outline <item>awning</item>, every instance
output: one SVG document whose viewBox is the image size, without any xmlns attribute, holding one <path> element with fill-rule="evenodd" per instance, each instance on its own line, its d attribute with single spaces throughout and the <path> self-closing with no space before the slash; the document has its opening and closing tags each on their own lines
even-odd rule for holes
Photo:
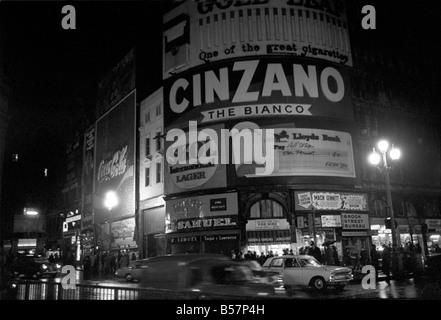
<svg viewBox="0 0 441 320">
<path fill-rule="evenodd" d="M 264 231 L 247 231 L 247 244 L 261 244 L 268 243 L 266 244 L 275 243 L 284 243 L 288 244 L 291 243 L 291 238 L 289 230 L 268 230 Z"/>
</svg>

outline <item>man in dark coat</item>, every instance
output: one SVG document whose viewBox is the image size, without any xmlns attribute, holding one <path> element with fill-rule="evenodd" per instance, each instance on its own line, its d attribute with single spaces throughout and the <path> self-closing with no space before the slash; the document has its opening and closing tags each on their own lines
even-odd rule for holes
<svg viewBox="0 0 441 320">
<path fill-rule="evenodd" d="M 389 285 L 390 283 L 390 274 L 391 258 L 391 254 L 389 248 L 384 244 L 383 243 L 382 262 L 382 269 L 383 273 L 387 276 L 386 281 Z"/>
<path fill-rule="evenodd" d="M 322 263 L 322 261 L 321 250 L 317 247 L 315 245 L 314 241 L 311 241 L 310 243 L 310 247 L 308 253 L 308 255 L 310 255 L 314 257 L 318 262 Z"/>
</svg>

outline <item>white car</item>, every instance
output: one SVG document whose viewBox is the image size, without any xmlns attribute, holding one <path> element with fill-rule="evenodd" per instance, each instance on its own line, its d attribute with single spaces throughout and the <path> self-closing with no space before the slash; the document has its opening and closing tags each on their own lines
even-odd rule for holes
<svg viewBox="0 0 441 320">
<path fill-rule="evenodd" d="M 346 284 L 353 279 L 352 271 L 350 268 L 344 267 L 324 265 L 320 264 L 314 257 L 307 255 L 285 255 L 268 258 L 262 267 L 267 270 L 273 271 L 277 271 L 282 279 L 285 290 L 288 295 L 293 295 L 293 287 L 299 286 L 300 287 L 313 287 L 316 291 L 321 291 L 325 290 L 327 286 L 333 286 L 340 290 L 343 289 Z"/>
</svg>

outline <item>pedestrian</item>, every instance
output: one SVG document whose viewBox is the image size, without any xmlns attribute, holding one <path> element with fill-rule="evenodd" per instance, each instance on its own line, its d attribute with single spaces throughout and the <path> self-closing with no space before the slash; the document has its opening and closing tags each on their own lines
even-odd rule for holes
<svg viewBox="0 0 441 320">
<path fill-rule="evenodd" d="M 376 249 L 376 246 L 374 245 L 372 245 L 370 252 L 371 265 L 375 268 L 376 273 L 378 276 L 379 266 L 379 255 Z"/>
<path fill-rule="evenodd" d="M 109 252 L 105 254 L 104 259 L 104 274 L 106 275 L 110 273 L 111 272 L 110 263 L 111 258 L 110 256 L 110 252 Z"/>
<path fill-rule="evenodd" d="M 236 259 L 236 257 L 235 250 L 231 250 L 231 257 L 232 259 Z"/>
<path fill-rule="evenodd" d="M 121 257 L 120 261 L 119 262 L 119 266 L 120 268 L 124 268 L 128 266 L 128 261 L 127 256 L 126 254 L 122 254 Z"/>
<path fill-rule="evenodd" d="M 382 270 L 383 272 L 386 276 L 386 281 L 389 285 L 390 283 L 390 273 L 391 259 L 391 255 L 389 247 L 384 244 L 383 243 L 382 262 Z"/>
<path fill-rule="evenodd" d="M 86 256 L 83 261 L 84 277 L 85 281 L 86 280 L 90 279 L 91 273 L 91 260 L 89 256 Z"/>
<path fill-rule="evenodd" d="M 360 260 L 361 268 L 366 265 L 368 264 L 368 256 L 367 252 L 364 247 L 362 249 L 361 247 L 360 254 Z"/>
<path fill-rule="evenodd" d="M 335 245 L 332 245 L 332 249 L 333 253 L 334 263 L 336 266 L 340 266 L 340 263 L 337 249 Z"/>
<path fill-rule="evenodd" d="M 324 254 L 325 252 L 324 257 L 325 257 L 324 261 L 326 265 L 334 265 L 334 257 L 332 249 L 328 243 L 326 246 L 325 244 Z"/>
<path fill-rule="evenodd" d="M 266 256 L 265 256 L 264 252 L 261 252 L 260 256 L 258 257 L 258 261 L 260 265 L 263 265 L 264 264 L 266 260 Z"/>
<path fill-rule="evenodd" d="M 136 254 L 133 252 L 132 251 L 131 257 L 131 261 L 135 261 L 136 259 Z"/>
<path fill-rule="evenodd" d="M 321 250 L 315 245 L 314 241 L 311 241 L 310 243 L 310 247 L 308 253 L 308 255 L 310 255 L 314 257 L 319 263 L 322 263 Z"/>
</svg>

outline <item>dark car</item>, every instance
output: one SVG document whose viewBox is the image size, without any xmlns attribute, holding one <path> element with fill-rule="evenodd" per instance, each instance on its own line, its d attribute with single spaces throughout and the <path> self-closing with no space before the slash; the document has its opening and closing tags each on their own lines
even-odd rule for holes
<svg viewBox="0 0 441 320">
<path fill-rule="evenodd" d="M 62 266 L 59 262 L 51 263 L 46 257 L 40 257 L 32 255 L 18 255 L 14 261 L 10 270 L 10 276 L 14 278 L 27 278 L 38 279 L 44 277 L 55 277 L 61 270 Z"/>
<path fill-rule="evenodd" d="M 426 256 L 427 261 L 425 273 L 430 277 L 437 280 L 441 280 L 441 253 L 434 253 L 436 254 L 431 254 Z"/>
</svg>

